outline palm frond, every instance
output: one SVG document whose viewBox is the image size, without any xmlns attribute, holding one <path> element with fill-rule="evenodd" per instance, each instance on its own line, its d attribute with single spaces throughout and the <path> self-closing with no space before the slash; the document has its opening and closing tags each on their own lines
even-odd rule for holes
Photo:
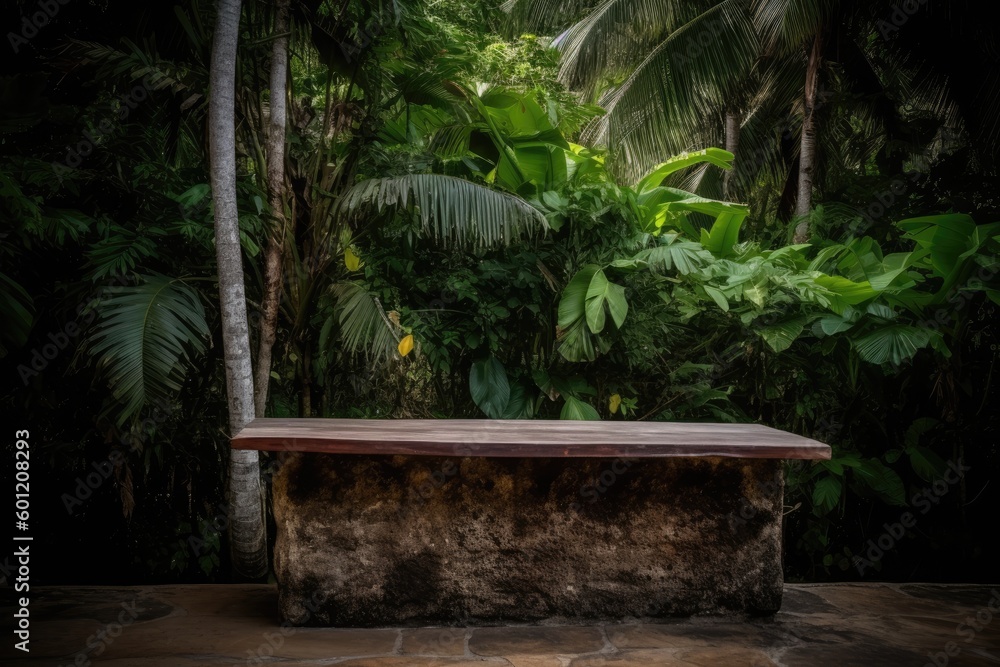
<svg viewBox="0 0 1000 667">
<path fill-rule="evenodd" d="M 377 364 L 393 358 L 396 352 L 398 336 L 383 310 L 376 296 L 367 291 L 362 284 L 350 282 L 343 282 L 334 285 L 332 289 L 336 302 L 333 316 L 325 323 L 320 335 L 320 345 L 324 348 L 328 347 L 332 341 L 331 333 L 335 322 L 339 329 L 340 337 L 344 351 L 353 356 L 364 356 L 369 363 Z"/>
<path fill-rule="evenodd" d="M 111 295 L 96 305 L 97 319 L 84 344 L 85 353 L 94 360 L 98 373 L 107 380 L 120 407 L 116 421 L 120 426 L 136 415 L 144 405 L 170 398 L 180 391 L 185 374 L 191 366 L 194 356 L 203 352 L 209 332 L 201 299 L 198 292 L 180 280 L 160 275 L 147 276 L 137 285 L 114 288 Z"/>
<path fill-rule="evenodd" d="M 70 40 L 66 48 L 66 54 L 74 58 L 73 66 L 94 66 L 98 75 L 111 80 L 127 79 L 133 81 L 141 81 L 152 90 L 160 90 L 169 88 L 171 92 L 178 93 L 191 89 L 201 89 L 201 86 L 192 86 L 185 79 L 190 76 L 190 71 L 185 74 L 185 69 L 170 61 L 161 58 L 155 53 L 151 53 L 128 40 L 124 39 L 125 50 L 111 47 L 104 44 L 79 40 Z M 200 70 L 196 70 L 198 74 L 205 74 Z"/>
<path fill-rule="evenodd" d="M 612 171 L 631 181 L 669 156 L 694 148 L 690 138 L 698 134 L 705 117 L 724 107 L 749 73 L 757 56 L 758 47 L 756 33 L 744 3 L 734 0 L 725 0 L 672 33 L 648 55 L 624 83 L 606 95 L 602 103 L 609 112 L 585 127 L 583 142 L 605 144 L 612 152 Z"/>
<path fill-rule="evenodd" d="M 823 24 L 832 17 L 839 4 L 836 0 L 754 0 L 753 9 L 755 22 L 759 28 L 763 44 L 766 49 L 773 52 L 784 53 L 800 49 L 804 42 L 819 31 Z"/>
<path fill-rule="evenodd" d="M 378 211 L 396 207 L 413 210 L 420 220 L 424 234 L 453 245 L 484 247 L 510 243 L 522 237 L 547 229 L 547 222 L 543 214 L 519 197 L 454 177 L 436 174 L 415 174 L 397 177 L 370 179 L 362 181 L 343 194 L 338 205 L 341 211 L 353 216 L 374 209 Z"/>
<path fill-rule="evenodd" d="M 509 19 L 506 23 L 508 36 L 512 37 L 526 31 L 544 34 L 552 34 L 577 21 L 599 4 L 602 0 L 505 0 L 501 5 L 501 9 L 508 14 Z"/>
<path fill-rule="evenodd" d="M 31 297 L 21 285 L 3 273 L 0 273 L 0 318 L 5 323 L 0 333 L 0 359 L 8 354 L 8 347 L 14 348 L 19 347 L 25 343 L 31 330 L 34 320 L 32 312 L 33 304 Z"/>
<path fill-rule="evenodd" d="M 581 90 L 589 97 L 600 79 L 629 70 L 642 61 L 664 37 L 694 18 L 690 11 L 682 12 L 678 3 L 655 0 L 604 0 L 590 14 L 557 37 L 553 44 L 563 54 L 559 75 L 560 80 L 572 89 Z"/>
</svg>

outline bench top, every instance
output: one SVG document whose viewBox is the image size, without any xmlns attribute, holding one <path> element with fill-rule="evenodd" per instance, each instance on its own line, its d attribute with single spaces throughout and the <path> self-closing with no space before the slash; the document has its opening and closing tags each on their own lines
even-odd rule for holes
<svg viewBox="0 0 1000 667">
<path fill-rule="evenodd" d="M 757 424 L 724 424 L 668 422 L 535 420 L 257 418 L 230 439 L 233 448 L 275 451 L 292 451 L 343 454 L 506 457 L 621 457 L 636 458 L 717 456 L 743 458 L 830 459 L 830 446 L 814 440 Z"/>
</svg>

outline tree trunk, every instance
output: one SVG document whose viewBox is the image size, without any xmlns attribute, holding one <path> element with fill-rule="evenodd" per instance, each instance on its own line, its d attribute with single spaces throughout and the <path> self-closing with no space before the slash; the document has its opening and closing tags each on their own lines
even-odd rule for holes
<svg viewBox="0 0 1000 667">
<path fill-rule="evenodd" d="M 218 0 L 216 25 L 211 59 L 209 115 L 211 175 L 215 220 L 215 236 L 230 427 L 231 434 L 237 432 L 254 418 L 253 381 L 236 195 L 235 123 L 234 119 L 236 59 L 240 17 L 240 0 Z M 236 578 L 259 579 L 267 575 L 268 568 L 266 531 L 263 519 L 263 498 L 259 475 L 258 452 L 251 450 L 230 450 L 228 491 L 230 550 Z"/>
<path fill-rule="evenodd" d="M 270 378 L 272 353 L 275 337 L 283 283 L 282 265 L 287 223 L 284 211 L 286 190 L 285 184 L 286 86 L 287 82 L 288 26 L 289 0 L 277 0 L 275 9 L 274 30 L 275 38 L 273 42 L 270 73 L 270 117 L 267 136 L 267 184 L 269 205 L 274 218 L 265 253 L 264 292 L 262 298 L 262 312 L 255 382 L 255 413 L 261 416 L 265 414 Z"/>
<path fill-rule="evenodd" d="M 812 207 L 812 194 L 814 177 L 817 127 L 815 110 L 822 43 L 821 35 L 817 34 L 814 39 L 808 62 L 805 86 L 799 167 L 798 186 L 795 214 L 800 220 L 796 228 L 793 240 L 796 243 L 803 243 L 808 241 L 810 234 L 810 222 L 808 217 Z"/>
<path fill-rule="evenodd" d="M 733 111 L 727 111 L 725 118 L 725 150 L 735 155 L 738 149 L 741 117 Z M 731 181 L 735 168 L 736 161 L 734 159 L 734 168 L 724 172 L 723 179 L 723 199 L 729 199 L 732 197 L 731 192 Z"/>
</svg>

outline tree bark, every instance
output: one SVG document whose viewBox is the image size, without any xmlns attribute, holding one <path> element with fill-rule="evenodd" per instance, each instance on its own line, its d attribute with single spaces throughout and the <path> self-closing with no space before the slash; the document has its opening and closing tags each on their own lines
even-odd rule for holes
<svg viewBox="0 0 1000 667">
<path fill-rule="evenodd" d="M 270 72 L 270 117 L 266 142 L 268 202 L 274 219 L 265 253 L 264 288 L 255 382 L 255 413 L 264 416 L 270 380 L 272 351 L 276 336 L 277 321 L 283 285 L 282 269 L 287 222 L 284 210 L 286 197 L 285 178 L 285 142 L 287 118 L 286 104 L 289 0 L 277 0 L 275 8 L 274 31 L 276 36 L 273 42 Z"/>
<path fill-rule="evenodd" d="M 725 150 L 735 155 L 738 149 L 741 120 L 739 115 L 732 111 L 727 111 L 725 117 Z M 731 199 L 731 181 L 735 168 L 736 159 L 734 159 L 734 168 L 725 171 L 723 177 L 723 199 Z"/>
<path fill-rule="evenodd" d="M 821 34 L 817 34 L 814 39 L 809 58 L 806 76 L 798 180 L 798 189 L 795 214 L 799 221 L 796 227 L 793 242 L 804 243 L 808 241 L 811 231 L 809 217 L 812 206 L 812 195 L 815 167 L 817 125 L 815 111 L 822 44 Z"/>
<path fill-rule="evenodd" d="M 211 174 L 215 220 L 215 236 L 230 427 L 231 433 L 236 433 L 254 418 L 253 379 L 240 241 L 236 191 L 235 121 L 234 117 L 236 60 L 241 6 L 241 0 L 218 0 L 216 25 L 211 58 L 209 114 Z M 253 450 L 230 450 L 228 492 L 230 550 L 236 578 L 261 579 L 268 573 L 266 529 L 263 519 L 263 499 L 257 452 Z"/>
</svg>

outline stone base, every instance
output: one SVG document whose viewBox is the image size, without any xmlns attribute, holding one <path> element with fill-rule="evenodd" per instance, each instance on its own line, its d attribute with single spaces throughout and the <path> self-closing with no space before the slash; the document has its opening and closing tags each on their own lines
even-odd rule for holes
<svg viewBox="0 0 1000 667">
<path fill-rule="evenodd" d="M 370 456 L 290 453 L 274 482 L 274 512 L 278 529 L 275 558 L 282 618 L 299 625 L 360 627 L 441 624 L 486 624 L 546 620 L 615 620 L 732 612 L 773 613 L 780 607 L 783 582 L 781 560 L 782 462 L 774 459 L 707 458 L 595 459 Z"/>
</svg>

